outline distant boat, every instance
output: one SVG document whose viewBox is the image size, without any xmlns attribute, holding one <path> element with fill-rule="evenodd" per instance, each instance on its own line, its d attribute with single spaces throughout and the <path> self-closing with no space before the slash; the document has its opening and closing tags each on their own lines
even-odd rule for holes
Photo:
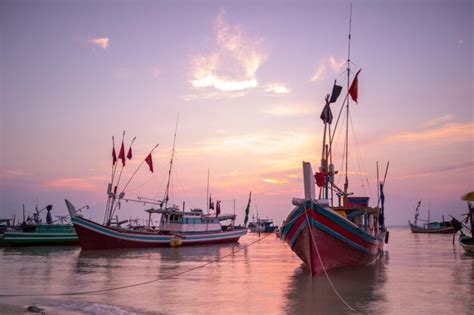
<svg viewBox="0 0 474 315">
<path fill-rule="evenodd" d="M 28 220 L 24 221 L 20 226 L 10 226 L 3 232 L 3 236 L 0 243 L 4 246 L 40 246 L 63 245 L 78 245 L 79 243 L 77 235 L 72 225 L 63 223 L 64 217 L 60 216 L 61 224 L 53 223 L 51 214 L 52 206 L 49 205 L 40 210 L 36 209 L 34 216 L 34 221 Z M 47 210 L 46 223 L 43 223 L 39 217 L 40 213 L 45 210 Z"/>
<path fill-rule="evenodd" d="M 257 218 L 257 220 L 253 221 L 248 224 L 248 228 L 250 229 L 250 232 L 257 233 L 273 233 L 278 227 L 273 224 L 273 220 L 271 219 L 265 219 Z"/>
<path fill-rule="evenodd" d="M 324 130 L 322 144 L 321 164 L 318 172 L 314 173 L 310 163 L 303 162 L 304 199 L 293 198 L 294 208 L 285 220 L 282 229 L 282 237 L 296 254 L 309 268 L 312 274 L 319 275 L 329 270 L 354 266 L 371 264 L 382 256 L 384 242 L 388 241 L 388 233 L 384 221 L 384 201 L 383 188 L 388 168 L 388 163 L 384 179 L 380 184 L 380 202 L 374 207 L 369 207 L 369 197 L 355 197 L 349 192 L 348 169 L 348 134 L 350 117 L 349 112 L 349 97 L 357 101 L 357 72 L 350 86 L 348 77 L 348 91 L 341 107 L 341 114 L 343 109 L 346 115 L 345 137 L 345 146 L 343 158 L 345 162 L 345 180 L 343 188 L 339 188 L 334 179 L 337 172 L 333 164 L 333 150 L 332 146 L 337 126 L 331 129 L 332 117 L 330 103 L 335 103 L 343 87 L 334 84 L 331 95 L 327 95 L 325 105 L 320 117 L 324 124 Z M 347 76 L 350 72 L 350 56 L 348 56 L 347 65 Z M 319 189 L 319 196 L 316 198 L 315 183 Z M 337 195 L 339 200 L 334 200 L 332 195 Z"/>
<path fill-rule="evenodd" d="M 421 199 L 416 206 L 414 218 L 414 223 L 408 222 L 412 233 L 419 233 L 442 234 L 451 234 L 455 232 L 455 228 L 452 225 L 450 221 L 435 222 L 431 222 L 428 213 L 428 219 L 426 220 L 418 219 L 419 215 L 419 211 L 421 204 Z M 426 222 L 421 226 L 417 225 L 418 220 Z"/>
<path fill-rule="evenodd" d="M 474 191 L 463 195 L 461 199 L 467 201 L 468 205 L 469 212 L 467 215 L 466 221 L 470 221 L 470 223 L 471 237 L 470 237 L 466 235 L 461 231 L 461 235 L 459 239 L 459 242 L 463 249 L 469 254 L 474 254 L 474 204 L 473 206 L 474 198 Z"/>
</svg>

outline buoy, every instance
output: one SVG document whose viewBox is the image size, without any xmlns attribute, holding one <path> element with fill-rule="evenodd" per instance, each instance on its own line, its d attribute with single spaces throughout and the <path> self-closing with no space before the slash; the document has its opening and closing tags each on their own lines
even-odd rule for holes
<svg viewBox="0 0 474 315">
<path fill-rule="evenodd" d="M 170 240 L 170 246 L 173 247 L 177 247 L 182 245 L 182 241 L 180 237 L 176 236 L 173 236 Z"/>
</svg>

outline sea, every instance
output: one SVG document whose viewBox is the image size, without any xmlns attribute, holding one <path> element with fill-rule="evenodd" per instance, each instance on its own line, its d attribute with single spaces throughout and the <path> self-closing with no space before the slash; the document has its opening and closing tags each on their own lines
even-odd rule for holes
<svg viewBox="0 0 474 315">
<path fill-rule="evenodd" d="M 384 249 L 384 256 L 374 265 L 331 271 L 325 276 L 313 276 L 286 244 L 274 234 L 247 234 L 238 243 L 206 246 L 128 250 L 84 251 L 79 247 L 33 247 L 0 249 L 0 313 L 8 313 L 6 306 L 13 305 L 26 307 L 35 304 L 49 314 L 353 314 L 474 314 L 474 257 L 466 255 L 451 235 L 411 234 L 407 227 L 391 227 L 389 240 Z"/>
</svg>

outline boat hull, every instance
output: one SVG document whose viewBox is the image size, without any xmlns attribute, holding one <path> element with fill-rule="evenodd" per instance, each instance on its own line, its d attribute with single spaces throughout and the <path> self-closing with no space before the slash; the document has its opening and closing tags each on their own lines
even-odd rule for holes
<svg viewBox="0 0 474 315">
<path fill-rule="evenodd" d="M 247 229 L 236 229 L 228 231 L 203 233 L 176 234 L 167 234 L 159 232 L 148 232 L 127 230 L 108 227 L 80 217 L 74 216 L 72 220 L 78 236 L 81 247 L 88 250 L 103 249 L 136 248 L 159 247 L 170 247 L 179 245 L 184 246 L 221 243 L 228 242 L 237 242 L 241 237 L 247 233 Z"/>
<path fill-rule="evenodd" d="M 42 246 L 65 245 L 78 245 L 79 241 L 76 233 L 71 225 L 44 225 L 37 225 L 32 229 L 24 231 L 6 231 L 3 235 L 1 242 L 6 246 Z"/>
<path fill-rule="evenodd" d="M 461 246 L 465 251 L 466 253 L 470 254 L 474 254 L 474 238 L 466 236 L 467 235 L 461 235 L 459 239 L 459 242 Z"/>
<path fill-rule="evenodd" d="M 323 207 L 307 200 L 305 204 L 294 209 L 287 219 L 282 231 L 282 236 L 296 254 L 309 268 L 313 274 L 319 275 L 325 271 L 347 267 L 365 265 L 373 263 L 382 255 L 385 235 L 385 232 L 379 230 L 378 237 L 374 237 L 328 208 Z"/>
<path fill-rule="evenodd" d="M 439 234 L 451 234 L 455 232 L 454 228 L 452 226 L 439 228 L 432 228 L 428 229 L 426 228 L 420 227 L 411 223 L 409 223 L 410 227 L 412 233 L 420 233 Z"/>
</svg>

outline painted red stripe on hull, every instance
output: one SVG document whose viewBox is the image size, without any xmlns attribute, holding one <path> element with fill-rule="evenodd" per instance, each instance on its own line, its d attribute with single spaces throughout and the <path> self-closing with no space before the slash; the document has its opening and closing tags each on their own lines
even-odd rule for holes
<svg viewBox="0 0 474 315">
<path fill-rule="evenodd" d="M 132 248 L 168 247 L 172 246 L 169 241 L 154 242 L 136 241 L 127 240 L 102 234 L 86 228 L 79 225 L 75 225 L 76 232 L 78 236 L 81 247 L 86 250 L 107 249 Z M 242 236 L 238 235 L 231 238 L 225 238 L 205 240 L 190 240 L 182 239 L 182 246 L 186 246 L 221 243 L 228 242 L 237 242 Z"/>
</svg>

